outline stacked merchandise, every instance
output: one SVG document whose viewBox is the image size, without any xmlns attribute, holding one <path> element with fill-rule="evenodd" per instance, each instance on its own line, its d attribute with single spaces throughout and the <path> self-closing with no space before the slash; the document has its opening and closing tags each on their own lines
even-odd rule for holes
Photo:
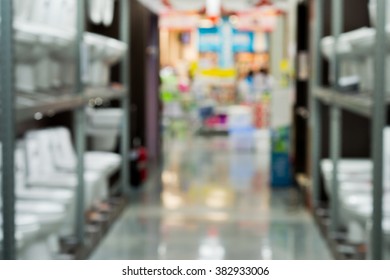
<svg viewBox="0 0 390 280">
<path fill-rule="evenodd" d="M 187 134 L 188 130 L 197 127 L 193 116 L 196 108 L 193 95 L 190 90 L 189 82 L 183 82 L 183 79 L 179 77 L 175 69 L 168 67 L 162 70 L 160 74 L 161 79 L 160 98 L 163 104 L 163 123 L 162 121 L 163 128 L 173 136 L 183 137 Z"/>
<path fill-rule="evenodd" d="M 248 105 L 252 107 L 253 111 L 253 117 L 254 127 L 258 129 L 265 129 L 269 128 L 270 124 L 270 104 L 271 100 L 269 96 L 263 96 L 260 101 L 249 104 Z"/>
<path fill-rule="evenodd" d="M 58 96 L 65 92 L 69 94 L 69 90 L 74 84 L 75 70 L 74 57 L 76 53 L 74 47 L 76 36 L 76 0 L 53 1 L 23 0 L 15 2 L 15 19 L 14 23 L 15 39 L 15 86 L 17 91 L 24 94 L 21 99 L 33 98 L 25 94 L 35 93 L 35 99 L 44 98 L 38 92 Z M 88 52 L 88 58 L 85 62 L 85 73 L 83 78 L 87 86 L 96 87 L 105 87 L 109 85 L 109 80 L 111 67 L 117 63 L 127 50 L 127 45 L 118 40 L 97 34 L 85 32 L 84 36 L 85 46 L 84 52 Z M 106 0 L 107 5 L 103 7 L 98 7 L 90 1 L 89 9 L 103 13 L 109 18 L 105 23 L 108 27 L 112 23 L 114 0 Z"/>
<path fill-rule="evenodd" d="M 56 127 L 47 129 L 28 131 L 23 139 L 19 139 L 15 152 L 15 189 L 16 233 L 18 256 L 23 259 L 44 259 L 61 258 L 58 254 L 61 250 L 58 240 L 60 236 L 68 236 L 72 233 L 75 222 L 76 215 L 75 211 L 77 182 L 77 157 L 71 139 L 70 131 L 63 127 Z M 88 222 L 103 218 L 103 213 L 110 211 L 109 181 L 112 175 L 118 171 L 121 163 L 121 157 L 115 153 L 91 151 L 85 153 L 84 158 L 86 171 L 84 175 L 85 181 L 84 211 Z"/>
<path fill-rule="evenodd" d="M 347 229 L 347 243 L 356 245 L 367 244 L 370 242 L 373 210 L 373 188 L 372 181 L 373 162 L 369 159 L 351 159 L 341 159 L 338 164 L 337 172 L 338 184 L 338 193 L 339 215 L 339 226 Z M 382 223 L 385 240 L 384 242 L 386 247 L 385 254 L 386 259 L 390 258 L 389 242 L 390 230 L 390 206 L 389 208 L 390 197 L 389 193 L 390 187 L 390 174 L 389 170 L 390 160 L 390 128 L 385 128 L 383 133 L 384 151 L 383 173 L 384 178 L 383 187 L 383 207 L 382 205 L 383 217 Z M 329 159 L 324 159 L 321 163 L 321 167 L 325 185 L 325 190 L 330 199 L 335 199 L 332 186 L 333 162 Z"/>
<path fill-rule="evenodd" d="M 117 200 L 111 197 L 111 181 L 119 171 L 122 160 L 120 155 L 107 151 L 112 149 L 112 141 L 100 141 L 101 146 L 107 146 L 106 152 L 98 151 L 84 153 L 84 196 L 78 197 L 80 168 L 69 129 L 62 127 L 25 131 L 25 137 L 16 141 L 14 154 L 15 163 L 14 174 L 4 174 L 8 176 L 15 176 L 15 183 L 6 187 L 14 190 L 14 195 L 6 205 L 0 205 L 0 213 L 9 217 L 14 214 L 15 218 L 15 232 L 17 256 L 23 259 L 46 259 L 79 257 L 75 252 L 79 247 L 67 250 L 62 247 L 67 242 L 58 242 L 60 237 L 70 238 L 75 246 L 73 235 L 77 217 L 85 217 L 85 233 L 86 241 L 82 249 L 93 247 L 103 230 L 100 226 L 104 223 L 108 226 Z M 81 58 L 76 58 L 76 42 L 78 42 L 76 26 L 78 0 L 19 0 L 13 2 L 13 26 L 4 25 L 2 30 L 12 31 L 15 52 L 14 63 L 8 67 L 15 70 L 15 76 L 16 108 L 19 114 L 13 119 L 19 125 L 19 118 L 25 120 L 40 120 L 44 115 L 53 116 L 58 110 L 71 111 L 82 107 L 86 102 L 97 103 L 97 95 L 113 97 L 110 79 L 111 67 L 119 62 L 127 50 L 127 44 L 112 38 L 87 32 L 82 33 L 83 47 L 80 51 Z M 89 121 L 95 124 L 97 133 L 117 132 L 122 114 L 120 110 L 99 111 L 89 115 Z M 105 0 L 103 1 L 89 1 L 87 6 L 93 23 L 109 26 L 113 23 L 115 0 Z M 8 221 L 0 219 L 0 243 L 7 238 L 3 235 L 3 225 L 6 233 L 10 228 Z M 74 95 L 75 85 L 80 78 L 86 89 Z M 83 67 L 82 75 L 76 80 L 77 65 L 80 61 Z M 9 173 L 7 168 L 11 162 L 3 161 L 4 166 L 0 166 L 0 172 Z M 26 130 L 25 124 L 17 127 L 18 133 Z M 82 198 L 83 209 L 75 209 Z M 14 242 L 10 241 L 5 247 L 9 246 L 11 253 Z M 76 138 L 81 139 L 83 133 L 79 132 Z M 0 152 L 5 152 L 0 143 Z M 27 122 L 28 127 L 34 123 Z M 42 127 L 43 123 L 35 124 Z M 68 255 L 58 255 L 62 252 Z"/>
<path fill-rule="evenodd" d="M 235 95 L 234 76 L 235 74 L 233 70 L 217 70 L 204 70 L 195 78 L 194 87 L 197 90 L 193 92 L 196 97 L 200 120 L 203 131 L 220 132 L 227 132 L 228 112 L 230 106 L 234 104 L 236 100 Z"/>
<path fill-rule="evenodd" d="M 269 128 L 270 124 L 270 117 L 271 95 L 272 90 L 273 86 L 272 78 L 268 75 L 266 70 L 262 68 L 257 73 L 253 73 L 253 71 L 248 72 L 245 76 L 243 73 L 238 81 L 237 88 L 239 99 L 241 100 L 241 104 L 246 105 L 252 108 L 253 112 L 253 116 L 254 126 L 258 129 L 264 129 Z"/>
<path fill-rule="evenodd" d="M 337 52 L 337 56 L 340 60 L 340 78 L 337 82 L 340 88 L 347 92 L 371 92 L 374 90 L 375 78 L 373 74 L 374 64 L 374 54 L 376 38 L 376 0 L 369 0 L 368 11 L 370 18 L 370 22 L 373 27 L 363 27 L 340 34 L 338 41 Z M 321 50 L 326 59 L 331 62 L 333 61 L 333 50 L 335 49 L 336 39 L 332 36 L 328 36 L 321 39 Z M 390 37 L 390 22 L 387 18 L 386 35 L 387 41 Z M 387 47 L 387 55 L 383 58 L 386 64 L 389 65 L 390 59 Z M 388 92 L 390 88 L 390 80 L 386 80 L 386 88 Z M 387 7 L 389 14 L 390 10 L 389 4 Z M 333 80 L 330 75 L 330 80 Z"/>
</svg>

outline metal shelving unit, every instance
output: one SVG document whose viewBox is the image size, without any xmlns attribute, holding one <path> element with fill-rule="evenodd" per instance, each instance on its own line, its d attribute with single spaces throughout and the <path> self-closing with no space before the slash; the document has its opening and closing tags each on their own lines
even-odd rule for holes
<svg viewBox="0 0 390 280">
<path fill-rule="evenodd" d="M 329 105 L 334 104 L 343 109 L 365 117 L 371 118 L 372 114 L 373 106 L 373 98 L 372 94 L 366 93 L 340 93 L 327 88 L 319 88 L 321 87 L 313 89 L 313 93 L 314 97 L 325 104 Z M 390 98 L 384 101 L 390 104 Z"/>
<path fill-rule="evenodd" d="M 0 64 L 1 108 L 1 129 L 0 133 L 2 144 L 2 203 L 3 235 L 3 259 L 16 259 L 15 247 L 15 205 L 14 182 L 14 160 L 15 138 L 15 124 L 14 91 L 13 52 L 14 48 L 12 26 L 13 22 L 12 18 L 13 6 L 12 0 L 4 0 L 0 2 L 1 17 L 0 40 Z"/>
<path fill-rule="evenodd" d="M 86 118 L 85 107 L 92 101 L 99 99 L 103 102 L 116 99 L 122 101 L 123 116 L 121 139 L 122 144 L 121 151 L 122 158 L 121 175 L 121 183 L 122 195 L 127 193 L 129 182 L 129 166 L 127 161 L 129 149 L 129 87 L 130 83 L 129 72 L 129 50 L 121 62 L 121 85 L 113 87 L 85 87 L 82 77 L 84 73 L 82 61 L 83 57 L 83 36 L 85 29 L 85 0 L 77 0 L 77 31 L 75 43 L 75 50 L 76 80 L 75 87 L 72 92 L 58 92 L 58 97 L 46 93 L 28 94 L 16 94 L 14 86 L 13 55 L 13 0 L 1 0 L 0 4 L 1 17 L 0 26 L 1 30 L 0 53 L 1 89 L 0 87 L 1 120 L 0 133 L 3 151 L 2 156 L 2 210 L 3 226 L 2 259 L 16 259 L 16 253 L 15 227 L 14 164 L 15 133 L 16 127 L 20 122 L 48 117 L 64 111 L 74 112 L 75 141 L 78 161 L 77 170 L 78 181 L 76 207 L 76 221 L 74 233 L 79 245 L 83 244 L 85 235 L 84 206 L 84 155 L 86 144 L 85 122 Z M 121 40 L 128 44 L 130 49 L 129 32 L 129 0 L 120 0 L 120 27 Z"/>
<path fill-rule="evenodd" d="M 125 96 L 128 91 L 127 87 L 122 86 L 120 87 L 113 87 L 107 88 L 109 87 L 93 88 L 86 88 L 84 92 L 84 97 L 83 95 L 85 101 L 88 102 L 92 99 L 101 99 L 102 102 L 106 101 L 110 101 L 115 99 L 119 99 L 121 100 L 125 99 Z"/>
<path fill-rule="evenodd" d="M 38 120 L 44 117 L 50 117 L 58 113 L 66 111 L 70 111 L 76 108 L 82 107 L 85 103 L 84 97 L 78 96 L 74 96 L 69 94 L 59 97 L 54 98 L 48 94 L 46 98 L 40 100 L 36 100 L 26 97 L 20 97 L 26 100 L 26 101 L 22 103 L 16 104 L 16 122 L 18 123 L 29 120 L 34 119 Z"/>
<path fill-rule="evenodd" d="M 51 117 L 59 113 L 76 109 L 91 103 L 102 103 L 117 99 L 122 100 L 127 92 L 127 88 L 122 86 L 120 87 L 101 87 L 97 88 L 91 87 L 86 87 L 84 91 L 80 94 L 71 93 L 64 91 L 57 97 L 47 93 L 22 94 L 18 94 L 16 100 L 16 122 L 18 123 L 29 120 L 34 119 L 38 120 L 44 117 Z"/>
<path fill-rule="evenodd" d="M 321 159 L 320 154 L 321 140 L 321 103 L 328 105 L 330 109 L 330 151 L 333 164 L 332 184 L 333 194 L 330 207 L 331 227 L 330 237 L 334 237 L 338 229 L 338 187 L 337 172 L 341 146 L 340 140 L 342 131 L 341 124 L 341 109 L 369 118 L 372 123 L 372 149 L 371 147 L 373 166 L 373 213 L 372 220 L 373 224 L 370 251 L 371 259 L 383 259 L 382 207 L 383 181 L 383 130 L 386 124 L 386 107 L 390 102 L 390 98 L 385 93 L 385 80 L 386 70 L 384 57 L 386 56 L 386 35 L 385 31 L 386 19 L 386 0 L 377 0 L 377 18 L 375 60 L 375 86 L 374 91 L 371 95 L 367 93 L 343 93 L 338 90 L 337 85 L 334 81 L 338 81 L 340 60 L 336 53 L 336 47 L 343 23 L 343 1 L 333 0 L 332 5 L 332 33 L 336 40 L 332 65 L 333 87 L 325 88 L 320 87 L 321 68 L 321 62 L 320 41 L 322 37 L 323 23 L 322 13 L 324 0 L 315 0 L 314 19 L 312 30 L 312 68 L 314 73 L 311 79 L 311 116 L 312 158 L 312 198 L 314 207 L 319 206 L 320 181 L 320 168 L 319 163 Z"/>
<path fill-rule="evenodd" d="M 130 181 L 128 154 L 130 149 L 129 145 L 130 141 L 130 124 L 129 120 L 130 116 L 130 71 L 130 48 L 131 46 L 129 29 L 130 31 L 130 19 L 129 21 L 130 4 L 128 0 L 120 0 L 120 37 L 121 41 L 127 43 L 129 49 L 126 53 L 122 61 L 121 66 L 121 77 L 120 81 L 122 85 L 128 91 L 123 94 L 122 99 L 122 107 L 124 114 L 125 118 L 122 125 L 121 144 L 122 163 L 121 172 L 121 189 L 124 194 L 128 193 Z"/>
</svg>

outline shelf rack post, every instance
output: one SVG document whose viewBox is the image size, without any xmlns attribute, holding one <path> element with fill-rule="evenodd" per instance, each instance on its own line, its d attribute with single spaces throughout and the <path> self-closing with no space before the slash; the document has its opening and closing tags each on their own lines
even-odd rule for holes
<svg viewBox="0 0 390 280">
<path fill-rule="evenodd" d="M 14 81 L 13 58 L 14 54 L 13 39 L 13 0 L 0 0 L 1 9 L 0 52 L 0 64 L 1 106 L 1 132 L 0 132 L 2 144 L 2 214 L 3 224 L 2 228 L 3 232 L 3 252 L 2 259 L 11 260 L 16 258 L 15 241 L 15 206 L 14 183 L 14 167 L 15 133 L 15 106 L 14 99 L 15 95 L 14 88 Z"/>
<path fill-rule="evenodd" d="M 129 174 L 129 162 L 128 158 L 129 150 L 130 126 L 130 109 L 129 111 L 130 103 L 130 92 L 131 94 L 130 85 L 129 69 L 130 61 L 129 57 L 130 49 L 130 40 L 129 31 L 130 25 L 129 16 L 130 6 L 128 0 L 120 0 L 120 39 L 128 45 L 128 49 L 121 63 L 121 84 L 125 87 L 126 91 L 122 98 L 123 119 L 122 122 L 121 145 L 122 162 L 121 169 L 121 183 L 122 193 L 124 194 L 128 193 L 130 181 Z"/>
<path fill-rule="evenodd" d="M 83 105 L 75 110 L 74 115 L 75 138 L 77 154 L 77 178 L 78 184 L 77 189 L 76 212 L 75 210 L 76 215 L 75 234 L 79 245 L 84 243 L 85 226 L 84 209 L 85 186 L 84 175 L 84 158 L 86 143 L 86 135 L 85 128 L 86 124 L 85 109 Z M 84 45 L 85 17 L 85 0 L 77 0 L 77 26 L 75 45 L 75 65 L 76 69 L 75 74 L 75 94 L 82 95 L 84 88 L 84 71 L 82 62 L 84 50 Z"/>
<path fill-rule="evenodd" d="M 311 192 L 312 196 L 312 205 L 314 209 L 318 206 L 320 199 L 320 173 L 321 147 L 322 140 L 321 137 L 322 132 L 321 121 L 321 105 L 319 100 L 314 97 L 314 88 L 315 88 L 321 85 L 322 69 L 320 46 L 320 42 L 323 35 L 323 0 L 316 0 L 314 3 L 314 20 L 312 27 L 314 35 L 311 46 L 312 60 L 312 73 L 315 73 L 311 79 L 310 87 L 311 97 L 311 123 L 310 121 L 311 129 L 311 164 L 312 168 L 311 172 L 312 182 L 312 188 Z"/>
<path fill-rule="evenodd" d="M 386 67 L 384 62 L 386 55 L 386 33 L 385 29 L 386 23 L 386 0 L 378 0 L 376 13 L 377 17 L 375 53 L 375 82 L 372 112 L 372 147 L 373 173 L 373 214 L 372 218 L 373 224 L 372 231 L 370 252 L 372 258 L 377 260 L 383 258 L 382 246 L 383 244 L 382 219 L 382 213 L 383 177 L 383 130 L 386 124 L 386 113 L 385 96 L 386 92 L 385 88 L 386 80 Z"/>
<path fill-rule="evenodd" d="M 341 112 L 339 106 L 333 103 L 330 108 L 330 153 L 333 167 L 332 174 L 332 198 L 330 202 L 331 204 L 331 225 L 330 229 L 333 234 L 336 234 L 339 228 L 339 198 L 338 189 L 339 185 L 338 176 L 338 163 L 340 158 L 341 144 Z M 334 48 L 333 52 L 332 71 L 333 86 L 334 90 L 338 90 L 339 88 L 338 84 L 340 71 L 340 60 L 337 53 L 340 35 L 343 29 L 343 12 L 344 0 L 332 0 L 332 15 L 333 19 L 332 24 L 332 33 L 335 40 Z"/>
</svg>

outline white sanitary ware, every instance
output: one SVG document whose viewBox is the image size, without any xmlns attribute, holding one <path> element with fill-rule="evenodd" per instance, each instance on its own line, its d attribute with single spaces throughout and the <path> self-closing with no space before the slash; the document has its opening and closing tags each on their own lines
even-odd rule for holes
<svg viewBox="0 0 390 280">
<path fill-rule="evenodd" d="M 372 165 L 370 161 L 358 160 L 341 160 L 339 163 L 339 173 L 338 171 L 339 184 L 338 193 L 340 206 L 339 209 L 339 217 L 341 225 L 346 225 L 348 229 L 348 240 L 353 243 L 359 243 L 364 241 L 366 224 L 371 219 L 372 209 L 372 192 L 371 173 Z M 325 184 L 326 190 L 332 199 L 333 196 L 331 186 L 331 180 L 330 180 L 332 168 L 330 159 L 321 163 L 323 172 L 325 179 Z M 385 193 L 383 210 L 384 212 L 384 216 L 390 217 L 390 207 L 388 206 L 390 202 L 390 195 L 388 187 L 383 189 Z"/>
<path fill-rule="evenodd" d="M 372 26 L 376 26 L 376 22 L 377 18 L 376 13 L 376 6 L 377 0 L 370 0 L 368 4 L 368 8 L 369 12 L 370 22 Z M 388 2 L 387 4 L 387 9 L 386 13 L 387 17 L 387 22 L 388 26 L 390 22 L 390 19 L 388 15 L 390 15 L 390 6 Z"/>
<path fill-rule="evenodd" d="M 366 74 L 366 61 L 365 57 L 361 51 L 361 49 L 355 48 L 352 46 L 351 42 L 355 42 L 360 39 L 372 34 L 372 29 L 364 27 L 359 29 L 341 34 L 338 41 L 338 45 L 336 50 L 338 57 L 340 60 L 340 77 L 359 77 L 360 83 L 360 88 L 367 88 Z M 334 47 L 336 42 L 333 36 L 329 36 L 321 39 L 321 48 L 324 55 L 329 61 L 333 61 L 333 57 Z M 332 80 L 333 76 L 330 76 L 330 80 Z"/>
<path fill-rule="evenodd" d="M 40 202 L 52 202 L 60 204 L 65 207 L 64 216 L 65 214 L 64 220 L 62 226 L 62 231 L 66 233 L 71 230 L 74 224 L 75 214 L 75 203 L 76 195 L 74 190 L 66 189 L 61 189 L 42 187 L 38 186 L 30 187 L 27 186 L 27 179 L 26 158 L 26 154 L 25 147 L 23 142 L 19 142 L 15 154 L 16 176 L 15 182 L 16 180 L 15 194 L 17 199 L 23 201 L 27 200 L 31 201 Z"/>
<path fill-rule="evenodd" d="M 104 151 L 112 151 L 115 149 L 120 130 L 120 126 L 123 115 L 123 110 L 116 108 L 109 108 L 99 109 L 87 108 L 87 133 L 91 138 L 91 142 L 93 150 Z"/>
<path fill-rule="evenodd" d="M 58 253 L 58 248 L 49 245 L 49 240 L 56 240 L 62 226 L 65 220 L 65 207 L 58 203 L 54 202 L 30 200 L 22 200 L 18 199 L 15 201 L 16 223 L 16 235 L 19 250 L 23 250 L 23 252 L 19 251 L 21 255 L 20 258 L 26 258 L 26 253 L 33 251 L 34 258 L 51 258 L 54 253 Z M 38 254 L 36 249 L 32 250 L 33 247 L 38 249 L 43 254 Z M 55 244 L 52 241 L 51 244 Z"/>
<path fill-rule="evenodd" d="M 70 132 L 66 127 L 56 127 L 48 130 L 50 133 L 50 138 L 53 148 L 53 153 L 55 166 L 60 170 L 71 172 L 75 172 L 77 163 L 76 153 L 72 144 Z M 104 175 L 104 178 L 108 181 L 109 176 L 118 170 L 121 162 L 121 156 L 115 153 L 94 151 L 87 151 L 84 156 L 85 169 L 88 171 L 93 171 Z"/>
<path fill-rule="evenodd" d="M 60 77 L 60 65 L 51 56 L 67 51 L 74 40 L 74 34 L 68 26 L 75 26 L 71 19 L 75 17 L 75 0 L 19 0 L 15 2 L 15 20 L 14 25 L 15 29 L 16 87 L 19 91 L 32 92 L 39 90 L 47 90 L 55 85 L 57 87 L 62 85 Z"/>
<path fill-rule="evenodd" d="M 339 184 L 338 191 L 340 213 L 339 214 L 341 225 L 346 225 L 348 229 L 348 241 L 355 243 L 359 243 L 365 241 L 365 232 L 367 225 L 371 220 L 372 212 L 372 172 L 373 165 L 371 160 L 365 159 L 343 159 L 338 162 L 338 169 L 337 176 Z M 383 165 L 384 175 L 383 190 L 384 194 L 383 199 L 383 210 L 384 220 L 390 219 L 390 176 L 389 172 L 390 168 L 390 128 L 385 128 L 383 133 L 384 141 L 384 160 Z M 326 159 L 321 161 L 321 167 L 325 182 L 325 189 L 332 200 L 333 195 L 333 191 L 331 187 L 331 182 L 333 167 L 332 160 Z"/>
<path fill-rule="evenodd" d="M 36 0 L 35 9 L 32 18 L 32 22 L 41 24 L 42 41 L 45 42 L 45 47 L 47 50 L 47 56 L 43 59 L 40 60 L 36 68 L 36 77 L 38 85 L 38 89 L 45 90 L 63 85 L 63 82 L 61 78 L 63 73 L 61 70 L 60 61 L 54 59 L 61 57 L 61 53 L 65 54 L 71 50 L 73 45 L 75 32 L 75 19 L 76 17 L 75 0 Z"/>
<path fill-rule="evenodd" d="M 56 169 L 52 153 L 50 147 L 50 136 L 45 131 L 30 131 L 26 136 L 27 165 L 28 169 L 27 185 L 32 186 L 36 186 L 52 188 L 60 188 L 76 190 L 78 184 L 76 174 L 64 172 Z M 107 182 L 102 178 L 101 174 L 97 174 L 96 172 L 90 172 L 86 171 L 84 175 L 85 183 L 85 209 L 92 207 L 94 203 L 106 198 L 107 190 Z"/>
<path fill-rule="evenodd" d="M 15 63 L 15 71 L 16 89 L 20 91 L 27 92 L 31 92 L 35 91 L 37 86 L 35 79 L 35 66 L 40 60 L 44 58 L 46 54 L 45 50 L 40 43 L 40 29 L 35 26 L 25 23 L 21 22 L 17 22 L 14 24 L 15 28 Z"/>
<path fill-rule="evenodd" d="M 347 77 L 351 76 L 358 77 L 360 81 L 360 90 L 372 92 L 374 88 L 374 51 L 376 36 L 375 28 L 364 27 L 340 35 L 338 44 L 337 53 L 340 59 L 340 77 Z M 333 52 L 335 41 L 333 36 L 329 36 L 321 39 L 321 48 L 324 55 L 329 61 L 333 61 Z M 390 25 L 386 27 L 387 40 L 390 41 Z M 385 59 L 386 63 L 390 66 L 390 57 L 388 54 Z M 390 79 L 387 83 L 387 90 L 390 91 Z M 390 52 L 390 43 L 386 48 Z"/>
<path fill-rule="evenodd" d="M 338 162 L 338 178 L 340 183 L 343 183 L 342 187 L 343 186 L 349 187 L 348 183 L 362 185 L 371 183 L 372 174 L 372 163 L 370 160 L 362 159 L 343 159 Z M 321 161 L 321 167 L 325 182 L 325 189 L 328 194 L 332 196 L 331 180 L 332 176 L 333 164 L 330 159 L 325 159 Z"/>
<path fill-rule="evenodd" d="M 89 17 L 94 24 L 102 24 L 102 23 L 106 26 L 110 26 L 112 23 L 114 15 L 114 0 L 89 0 L 88 3 L 89 13 Z"/>
<path fill-rule="evenodd" d="M 20 143 L 18 143 L 18 147 L 15 152 L 15 189 L 16 199 L 15 208 L 17 213 L 32 214 L 36 216 L 41 226 L 41 232 L 46 233 L 51 232 L 59 227 L 63 221 L 65 217 L 65 206 L 57 201 L 47 200 L 48 194 L 40 200 L 35 196 L 38 194 L 31 190 L 31 193 L 34 198 L 30 199 L 27 192 L 23 192 L 23 200 L 19 195 L 19 190 L 24 190 L 26 181 L 25 180 L 25 170 L 23 167 L 24 164 L 23 151 L 20 150 Z"/>
<path fill-rule="evenodd" d="M 15 214 L 15 228 L 16 246 L 18 250 L 18 254 L 20 254 L 22 250 L 37 238 L 38 233 L 40 229 L 40 225 L 38 220 L 36 216 L 29 214 Z M 0 217 L 0 245 L 3 241 L 3 233 L 2 229 L 3 223 L 2 217 Z"/>
<path fill-rule="evenodd" d="M 87 32 L 84 36 L 85 43 L 87 47 L 88 51 L 89 61 L 89 74 L 88 83 L 93 86 L 108 86 L 110 78 L 110 68 L 123 56 L 127 49 L 127 44 L 124 43 L 118 40 L 97 34 Z"/>
<path fill-rule="evenodd" d="M 75 52 L 76 17 L 77 13 L 76 0 L 16 0 L 15 5 L 15 28 L 16 76 L 17 89 L 24 92 L 45 91 L 55 88 L 74 85 L 75 73 L 75 66 L 74 62 Z M 110 67 L 119 61 L 127 49 L 127 45 L 117 40 L 97 34 L 86 33 L 84 39 L 86 47 L 83 52 L 83 56 L 89 64 L 89 68 L 85 68 L 87 77 L 85 82 L 93 86 L 108 86 L 110 77 Z M 93 19 L 108 26 L 112 23 L 114 12 L 114 0 L 96 0 L 90 2 L 91 14 Z"/>
</svg>

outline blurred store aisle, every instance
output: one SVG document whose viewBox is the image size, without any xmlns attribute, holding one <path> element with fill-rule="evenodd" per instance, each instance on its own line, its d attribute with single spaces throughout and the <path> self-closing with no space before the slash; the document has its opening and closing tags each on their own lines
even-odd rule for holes
<svg viewBox="0 0 390 280">
<path fill-rule="evenodd" d="M 300 205 L 295 190 L 271 190 L 268 185 L 268 176 L 269 154 L 265 136 L 259 142 L 258 152 L 236 151 L 229 149 L 228 137 L 203 138 L 199 137 L 166 140 L 165 153 L 165 162 L 162 174 L 162 194 L 152 179 L 136 204 L 132 203 L 93 255 L 92 259 L 327 259 L 332 258 L 310 216 Z"/>
</svg>

